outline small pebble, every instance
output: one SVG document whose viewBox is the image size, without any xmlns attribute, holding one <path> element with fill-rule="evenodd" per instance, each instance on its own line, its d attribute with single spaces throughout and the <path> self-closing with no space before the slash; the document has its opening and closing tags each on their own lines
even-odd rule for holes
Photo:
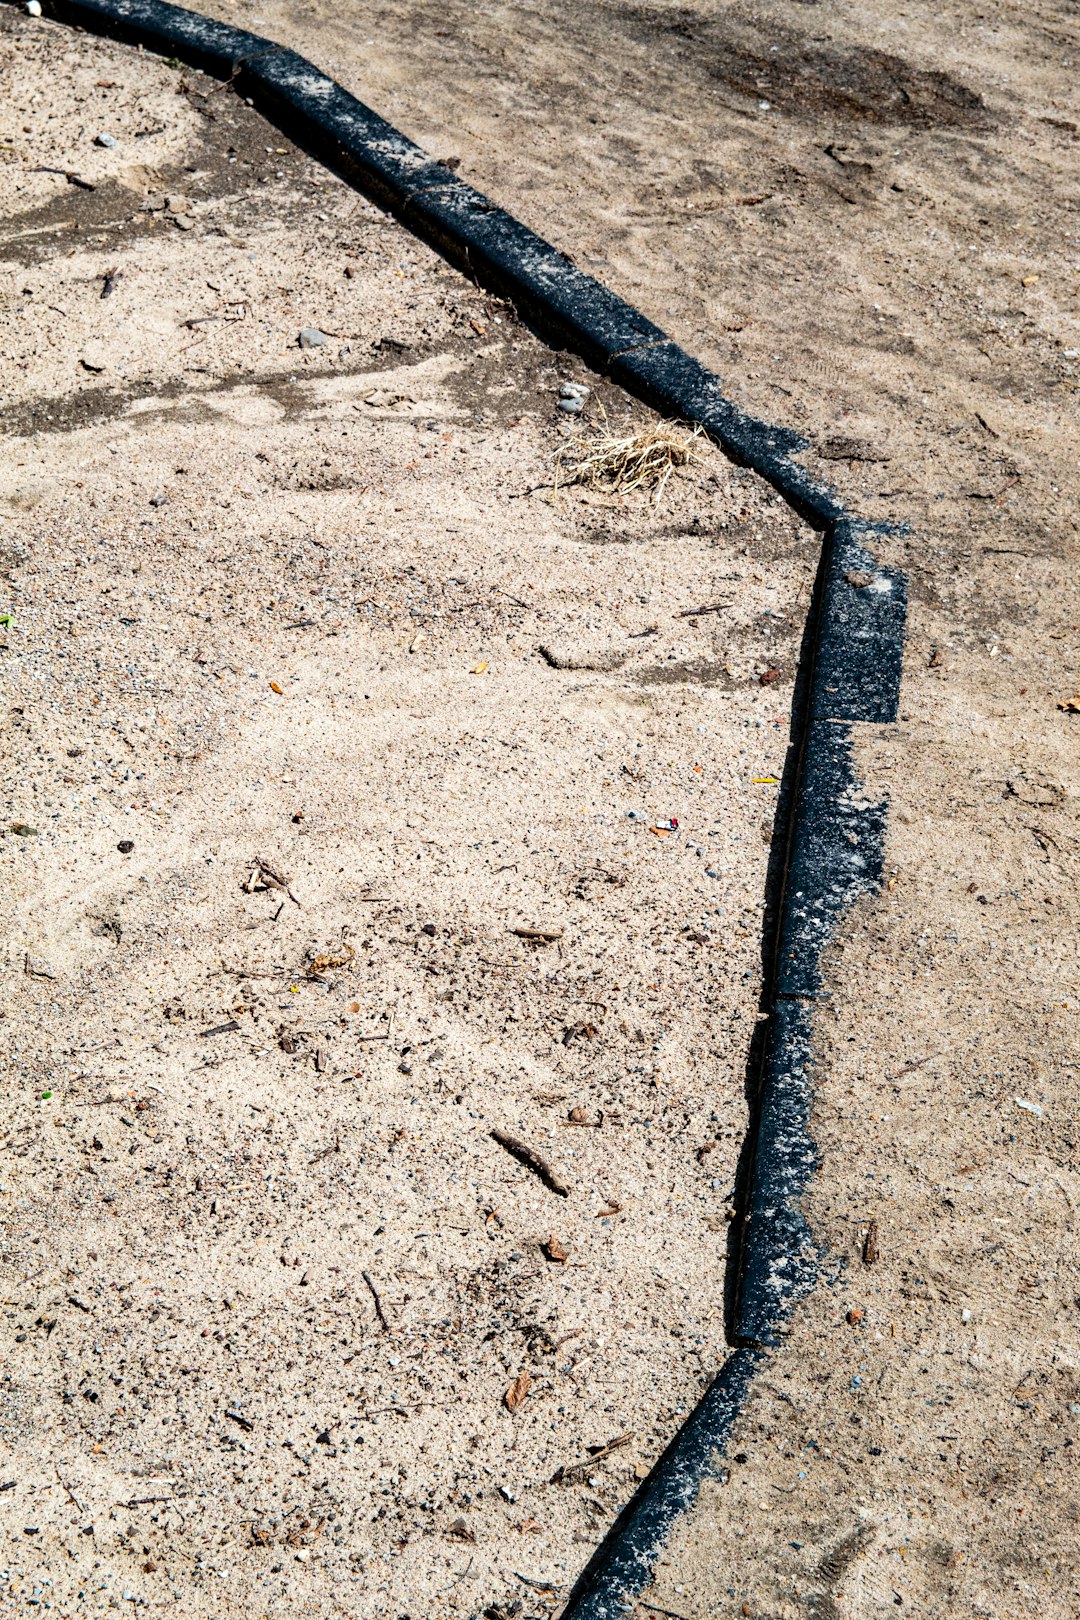
<svg viewBox="0 0 1080 1620">
<path fill-rule="evenodd" d="M 42 8 L 39 0 L 27 0 L 25 8 L 27 15 L 34 17 L 41 17 L 42 13 Z"/>
<path fill-rule="evenodd" d="M 587 385 L 567 379 L 560 384 L 558 408 L 566 414 L 577 415 L 581 414 L 590 391 Z"/>
<path fill-rule="evenodd" d="M 298 338 L 299 346 L 306 350 L 323 346 L 329 342 L 328 336 L 318 328 L 310 327 L 301 330 Z"/>
<path fill-rule="evenodd" d="M 116 138 L 107 132 L 101 132 L 94 139 L 94 144 L 100 147 L 111 149 L 117 148 L 119 144 Z"/>
</svg>

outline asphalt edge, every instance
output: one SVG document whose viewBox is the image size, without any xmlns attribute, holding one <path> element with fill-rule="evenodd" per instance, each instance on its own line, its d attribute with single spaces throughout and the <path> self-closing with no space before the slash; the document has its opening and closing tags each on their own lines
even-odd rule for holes
<svg viewBox="0 0 1080 1620">
<path fill-rule="evenodd" d="M 390 212 L 471 278 L 508 300 L 544 337 L 571 349 L 652 408 L 703 428 L 731 459 L 759 474 L 822 535 L 803 714 L 794 728 L 789 822 L 776 830 L 786 854 L 770 978 L 762 999 L 767 1026 L 751 1110 L 749 1167 L 740 1219 L 732 1351 L 713 1382 L 587 1563 L 562 1611 L 562 1620 L 610 1620 L 629 1611 L 675 1521 L 692 1506 L 702 1480 L 719 1469 L 719 1459 L 761 1359 L 782 1342 L 786 1320 L 820 1273 L 820 1257 L 799 1203 L 818 1162 L 811 1134 L 813 1005 L 822 995 L 820 958 L 845 910 L 881 885 L 886 808 L 863 797 L 854 759 L 854 726 L 893 724 L 897 718 L 906 610 L 906 578 L 878 563 L 870 547 L 885 528 L 850 516 L 839 497 L 794 458 L 807 446 L 799 434 L 754 418 L 724 396 L 719 380 L 631 306 L 575 267 L 566 256 L 462 181 L 300 55 L 261 37 L 159 0 L 42 0 L 43 16 L 179 60 L 227 82 L 308 152 Z"/>
</svg>

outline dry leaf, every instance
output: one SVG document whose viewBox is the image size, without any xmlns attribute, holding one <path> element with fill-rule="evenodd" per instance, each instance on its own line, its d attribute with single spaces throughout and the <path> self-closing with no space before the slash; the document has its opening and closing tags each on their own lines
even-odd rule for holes
<svg viewBox="0 0 1080 1620">
<path fill-rule="evenodd" d="M 1063 712 L 1070 713 L 1080 713 L 1080 694 L 1069 699 L 1060 700 L 1057 705 L 1058 709 Z"/>
<path fill-rule="evenodd" d="M 509 1412 L 513 1413 L 521 1406 L 529 1391 L 533 1382 L 531 1374 L 525 1370 L 514 1380 L 505 1393 L 504 1398 L 504 1403 Z"/>
<path fill-rule="evenodd" d="M 355 960 L 355 949 L 345 940 L 343 940 L 337 949 L 324 951 L 313 955 L 307 964 L 306 971 L 308 977 L 317 978 L 329 970 L 347 966 Z"/>
<path fill-rule="evenodd" d="M 474 675 L 480 675 L 486 672 L 488 668 L 488 663 L 485 659 L 475 665 L 470 669 L 470 673 Z"/>
<path fill-rule="evenodd" d="M 270 689 L 279 695 L 283 695 L 283 688 L 275 681 L 270 681 Z"/>
<path fill-rule="evenodd" d="M 447 1527 L 446 1533 L 475 1546 L 476 1538 L 474 1533 L 463 1518 L 458 1518 Z"/>
<path fill-rule="evenodd" d="M 568 1251 L 552 1233 L 542 1245 L 542 1250 L 548 1260 L 558 1263 L 565 1263 L 568 1259 Z"/>
</svg>

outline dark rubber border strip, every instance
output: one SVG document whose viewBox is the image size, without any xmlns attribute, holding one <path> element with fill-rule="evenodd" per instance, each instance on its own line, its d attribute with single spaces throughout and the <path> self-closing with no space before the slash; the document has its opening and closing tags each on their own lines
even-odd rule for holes
<svg viewBox="0 0 1080 1620">
<path fill-rule="evenodd" d="M 799 1202 L 818 1161 L 810 1133 L 812 1004 L 821 993 L 820 956 L 845 908 L 881 884 L 886 806 L 865 801 L 853 766 L 852 724 L 891 724 L 897 716 L 906 606 L 904 576 L 878 564 L 868 547 L 879 528 L 849 516 L 838 497 L 794 458 L 807 441 L 749 415 L 724 396 L 719 380 L 632 307 L 574 266 L 563 254 L 467 185 L 300 55 L 248 32 L 157 0 L 41 0 L 45 16 L 172 57 L 227 81 L 298 144 L 390 212 L 473 279 L 510 300 L 525 319 L 660 412 L 701 426 L 733 460 L 756 471 L 824 538 L 792 717 L 792 740 L 776 834 L 780 860 L 775 938 L 766 942 L 765 1029 L 752 1060 L 750 1119 L 734 1264 L 733 1351 L 708 1390 L 590 1559 L 563 1609 L 563 1620 L 610 1620 L 629 1611 L 676 1519 L 692 1505 L 702 1479 L 715 1468 L 766 1347 L 777 1345 L 793 1306 L 811 1289 L 821 1262 Z"/>
</svg>

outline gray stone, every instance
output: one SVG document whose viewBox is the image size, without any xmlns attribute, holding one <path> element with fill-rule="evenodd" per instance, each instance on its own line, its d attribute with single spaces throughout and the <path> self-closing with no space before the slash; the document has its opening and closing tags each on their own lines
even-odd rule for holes
<svg viewBox="0 0 1080 1620">
<path fill-rule="evenodd" d="M 330 341 L 327 335 L 319 329 L 314 327 L 308 327 L 301 330 L 298 338 L 299 346 L 303 349 L 312 349 L 326 345 Z"/>
<path fill-rule="evenodd" d="M 94 140 L 94 144 L 100 147 L 111 149 L 117 148 L 119 144 L 116 138 L 109 133 L 103 132 L 97 135 Z"/>
</svg>

